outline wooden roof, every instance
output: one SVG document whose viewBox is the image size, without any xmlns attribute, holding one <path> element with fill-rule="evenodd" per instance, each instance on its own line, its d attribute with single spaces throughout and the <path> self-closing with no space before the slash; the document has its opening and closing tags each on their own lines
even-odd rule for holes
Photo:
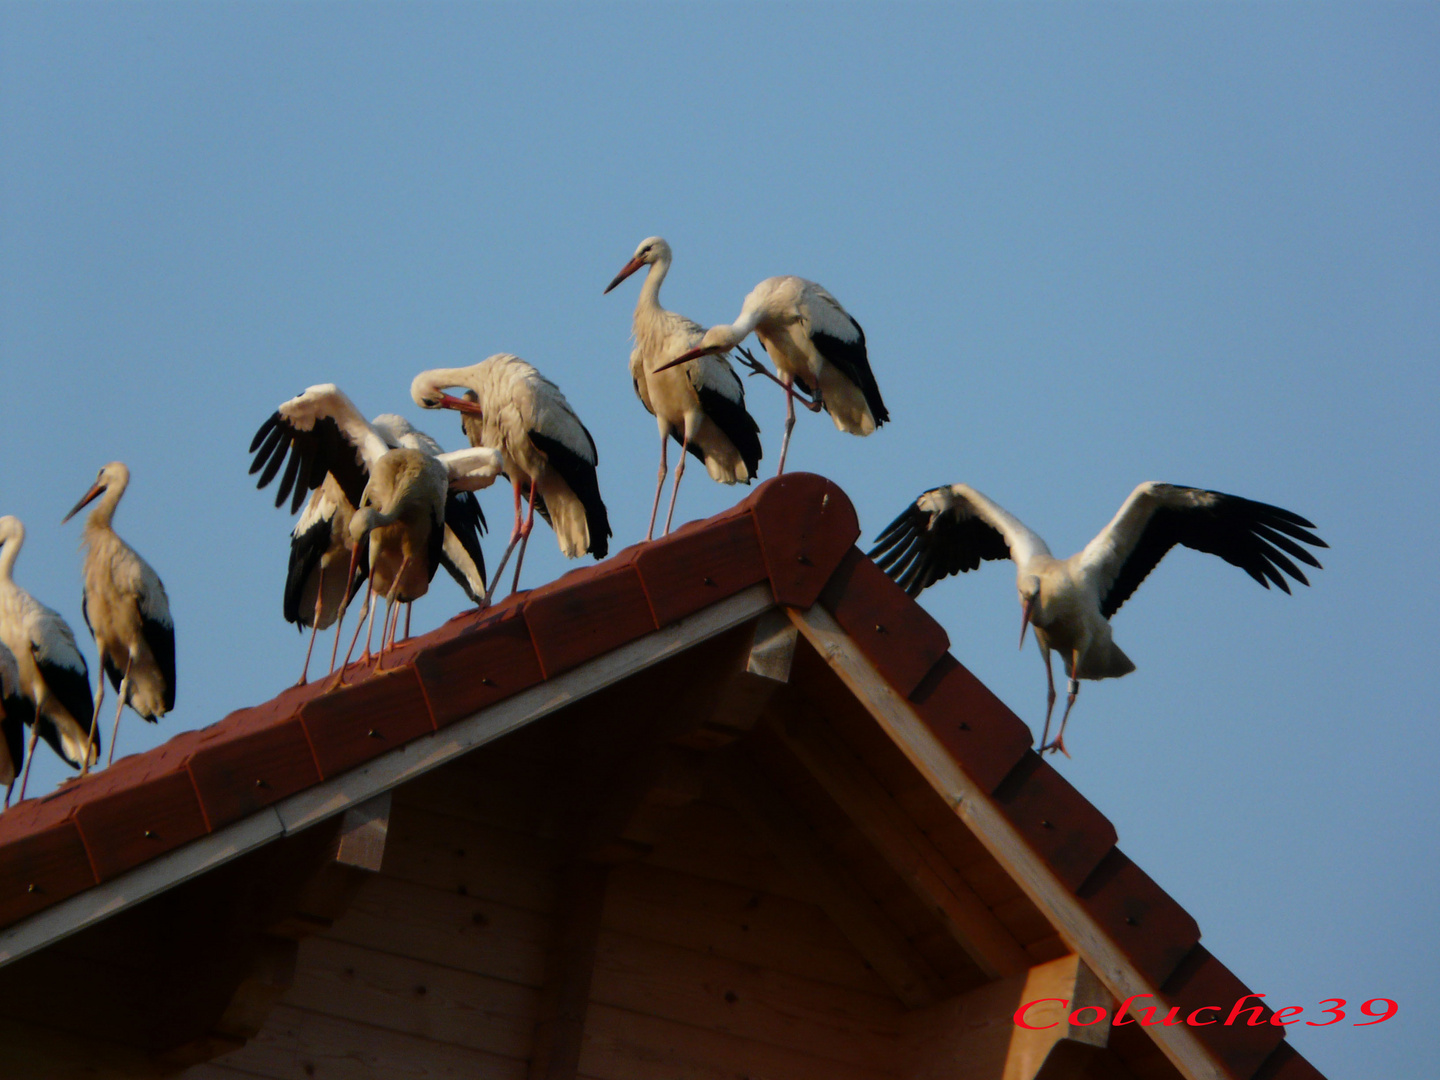
<svg viewBox="0 0 1440 1080">
<path fill-rule="evenodd" d="M 828 913 L 854 941 L 893 928 L 929 958 L 907 968 L 906 950 L 878 942 L 866 957 L 906 1004 L 932 1002 L 1074 951 L 1117 999 L 1145 992 L 1183 1010 L 1235 1000 L 1250 991 L 1201 945 L 1197 923 L 1118 848 L 1112 823 L 1032 750 L 1030 730 L 949 654 L 945 630 L 854 547 L 860 533 L 853 507 L 840 488 L 818 476 L 795 474 L 767 482 L 732 510 L 451 622 L 403 645 L 380 675 L 353 668 L 342 688 L 326 695 L 322 683 L 297 688 L 7 811 L 0 823 L 0 967 L 426 774 L 510 732 L 555 719 L 645 673 L 653 700 L 663 685 L 689 694 L 687 739 L 695 746 L 720 746 L 744 734 L 743 767 L 706 768 L 707 781 L 747 810 L 769 845 L 820 878 L 832 872 L 769 806 L 781 796 L 838 857 L 843 872 L 865 882 L 880 923 L 842 898 Z M 1235 1080 L 1306 1080 L 1320 1075 L 1269 1025 L 1114 1029 L 1134 1075 L 1231 1077 Z M 755 702 L 746 732 L 726 731 L 724 716 L 694 707 L 717 655 L 750 645 L 750 628 L 767 612 L 798 631 L 800 644 L 782 680 L 798 688 L 780 711 Z M 616 723 L 586 753 L 629 753 Z M 1148 1035 L 1169 1059 L 1147 1072 Z"/>
</svg>

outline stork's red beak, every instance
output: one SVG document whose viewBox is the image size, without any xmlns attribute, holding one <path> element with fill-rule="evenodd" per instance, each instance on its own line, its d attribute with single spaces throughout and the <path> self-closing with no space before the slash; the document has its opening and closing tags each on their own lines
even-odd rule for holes
<svg viewBox="0 0 1440 1080">
<path fill-rule="evenodd" d="M 104 485 L 97 482 L 80 500 L 67 514 L 62 520 L 61 525 L 65 524 L 87 505 L 102 493 L 105 489 Z"/>
<path fill-rule="evenodd" d="M 443 393 L 439 400 L 439 406 L 483 418 L 484 411 L 478 402 L 474 402 Z"/>
<path fill-rule="evenodd" d="M 676 358 L 656 368 L 656 372 L 662 371 L 677 366 L 705 355 L 712 355 L 724 351 L 716 346 L 707 348 L 696 348 L 688 351 Z"/>
<path fill-rule="evenodd" d="M 630 260 L 619 272 L 604 290 L 604 294 L 607 294 L 642 266 L 645 265 L 642 260 L 637 257 Z"/>
<path fill-rule="evenodd" d="M 1019 647 L 1023 649 L 1026 633 L 1030 625 L 1033 607 L 1035 600 L 1033 596 L 1025 600 L 1023 604 L 1022 615 L 1022 629 L 1019 642 Z"/>
</svg>

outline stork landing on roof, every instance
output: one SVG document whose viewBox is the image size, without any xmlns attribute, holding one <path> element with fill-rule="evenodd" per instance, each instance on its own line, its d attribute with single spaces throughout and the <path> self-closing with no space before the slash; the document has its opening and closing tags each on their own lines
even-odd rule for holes
<svg viewBox="0 0 1440 1080">
<path fill-rule="evenodd" d="M 377 463 L 388 454 L 402 450 L 438 461 L 446 477 L 433 557 L 428 537 L 422 545 L 426 588 L 437 566 L 443 565 L 476 603 L 485 591 L 484 563 L 478 540 L 484 521 L 472 492 L 491 483 L 500 470 L 500 455 L 470 449 L 443 453 L 435 442 L 397 416 L 381 416 L 369 424 L 335 384 L 321 384 L 282 404 L 258 430 L 250 448 L 255 455 L 250 472 L 262 472 L 257 485 L 263 489 L 285 465 L 276 500 L 277 507 L 290 497 L 293 513 L 310 489 L 317 489 L 294 534 L 286 596 L 286 618 L 302 624 L 313 602 L 312 632 L 332 620 L 337 623 L 331 670 L 338 652 L 339 622 L 360 581 L 373 572 L 368 560 L 374 546 L 357 543 L 352 518 L 370 483 Z M 386 578 L 381 592 L 404 594 L 407 603 L 427 591 Z M 419 562 L 410 572 L 417 575 L 423 566 Z"/>
<path fill-rule="evenodd" d="M 122 462 L 112 462 L 101 469 L 93 486 L 61 521 L 64 525 L 92 500 L 101 500 L 87 518 L 83 533 L 84 547 L 82 613 L 95 641 L 103 673 L 97 680 L 90 730 L 95 731 L 104 697 L 104 681 L 107 674 L 117 693 L 118 699 L 107 764 L 113 761 L 120 717 L 126 704 L 151 724 L 175 707 L 176 671 L 174 627 L 164 586 L 155 571 L 115 533 L 112 524 L 113 514 L 128 485 L 130 472 Z"/>
<path fill-rule="evenodd" d="M 427 409 L 448 408 L 462 413 L 462 428 L 473 446 L 498 449 L 504 458 L 504 472 L 513 486 L 515 523 L 486 598 L 488 604 L 510 555 L 519 546 L 511 592 L 518 587 L 521 566 L 536 510 L 554 529 L 562 554 L 573 559 L 589 551 L 597 560 L 605 558 L 611 533 L 606 506 L 600 496 L 597 473 L 598 456 L 593 439 L 558 388 L 531 365 L 512 354 L 499 353 L 469 367 L 432 369 L 418 374 L 412 382 L 411 395 L 416 404 Z M 522 494 L 528 491 L 529 511 L 521 518 Z M 454 397 L 445 390 L 463 388 L 464 396 Z"/>
<path fill-rule="evenodd" d="M 24 799 L 37 737 L 42 737 L 72 768 L 83 768 L 99 759 L 100 733 L 90 731 L 91 699 L 87 666 L 69 626 L 59 614 L 42 604 L 13 582 L 13 568 L 26 536 L 23 524 L 14 516 L 0 517 L 0 639 L 16 660 L 19 692 L 30 701 L 34 712 L 32 732 L 26 750 L 20 797 Z"/>
<path fill-rule="evenodd" d="M 762 453 L 758 426 L 745 407 L 743 385 L 724 356 L 703 355 L 679 370 L 660 371 L 664 362 L 699 344 L 705 329 L 688 319 L 660 306 L 659 289 L 671 265 L 672 249 L 662 237 L 644 239 L 630 260 L 604 290 L 607 294 L 642 266 L 650 265 L 639 295 L 632 324 L 635 343 L 630 360 L 630 373 L 635 390 L 644 406 L 656 417 L 661 442 L 660 465 L 646 539 L 652 538 L 667 466 L 668 440 L 672 437 L 682 446 L 663 533 L 670 530 L 687 451 L 704 462 L 712 479 L 725 484 L 748 483 L 756 476 Z"/>
<path fill-rule="evenodd" d="M 745 299 L 739 316 L 733 324 L 712 326 L 697 345 L 656 370 L 662 371 L 701 356 L 729 352 L 754 331 L 776 365 L 780 377 L 773 376 L 758 360 L 741 350 L 752 370 L 780 384 L 786 392 L 786 419 L 778 472 L 783 473 L 790 437 L 795 421 L 796 384 L 813 399 L 799 398 L 810 411 L 826 410 L 839 430 L 864 437 L 890 419 L 869 363 L 864 331 L 831 294 L 815 282 L 789 275 L 762 280 Z"/>
<path fill-rule="evenodd" d="M 982 560 L 1014 560 L 1022 615 L 1021 647 L 1031 624 L 1048 673 L 1047 713 L 1039 751 L 1064 752 L 1063 731 L 1079 691 L 1079 679 L 1117 678 L 1135 670 L 1132 661 L 1113 643 L 1109 620 L 1175 544 L 1218 556 L 1239 567 L 1268 590 L 1272 583 L 1288 594 L 1287 575 L 1305 586 L 1310 583 L 1291 557 L 1317 569 L 1321 563 L 1296 541 L 1322 548 L 1328 546 L 1310 531 L 1315 525 L 1292 512 L 1236 496 L 1195 488 L 1147 481 L 1135 489 L 1106 528 L 1080 552 L 1063 561 L 1054 557 L 1042 539 L 1002 508 L 964 483 L 926 491 L 882 532 L 869 555 L 913 597 L 941 577 L 978 568 Z M 1059 650 L 1070 683 L 1066 708 L 1055 742 L 1046 742 L 1056 696 L 1050 658 L 1051 649 Z"/>
</svg>

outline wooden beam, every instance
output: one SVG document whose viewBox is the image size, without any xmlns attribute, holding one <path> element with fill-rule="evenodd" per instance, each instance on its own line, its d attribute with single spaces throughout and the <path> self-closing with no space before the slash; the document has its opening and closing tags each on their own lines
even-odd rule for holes
<svg viewBox="0 0 1440 1080">
<path fill-rule="evenodd" d="M 564 873 L 560 890 L 561 902 L 555 921 L 553 938 L 547 955 L 545 983 L 541 995 L 528 1076 L 530 1080 L 576 1080 L 581 1051 L 609 868 L 596 863 L 575 863 Z"/>
<path fill-rule="evenodd" d="M 884 913 L 851 879 L 800 814 L 774 788 L 747 759 L 732 751 L 712 755 L 707 761 L 706 777 L 721 796 L 742 814 L 771 849 L 811 891 L 814 900 L 907 1007 L 916 1008 L 933 1003 L 945 993 L 936 974 Z"/>
<path fill-rule="evenodd" d="M 347 809 L 342 816 L 327 856 L 303 885 L 297 898 L 268 929 L 269 933 L 282 937 L 298 939 L 329 928 L 348 908 L 360 886 L 379 872 L 383 860 L 392 796 L 386 791 L 361 804 Z"/>
<path fill-rule="evenodd" d="M 804 611 L 786 609 L 798 629 L 887 734 L 1058 931 L 1073 951 L 1084 958 L 1115 998 L 1157 992 L 1028 845 L 985 792 L 965 774 L 924 722 L 878 673 L 829 613 L 817 605 Z M 1169 1059 L 1188 1080 L 1229 1080 L 1228 1072 L 1187 1025 L 1153 1027 L 1147 1030 Z"/>
<path fill-rule="evenodd" d="M 953 868 L 879 782 L 818 717 L 801 710 L 772 725 L 781 742 L 788 747 L 858 829 L 920 899 L 937 916 L 951 937 L 963 948 L 990 979 L 1022 973 L 1030 967 L 1031 959 L 1002 923 Z"/>
<path fill-rule="evenodd" d="M 899 1077 L 912 1080 L 1081 1080 L 1107 1044 L 1113 1001 L 1091 970 L 1073 953 L 906 1016 L 901 1041 Z M 1091 1026 L 1070 1025 L 1067 1018 L 1076 1010 L 1090 1005 L 1106 1009 L 1106 1020 Z M 1057 999 L 1030 1007 L 1023 1018 L 1037 1030 L 1018 1026 L 1015 1017 L 1022 1004 L 1043 999 Z"/>
</svg>

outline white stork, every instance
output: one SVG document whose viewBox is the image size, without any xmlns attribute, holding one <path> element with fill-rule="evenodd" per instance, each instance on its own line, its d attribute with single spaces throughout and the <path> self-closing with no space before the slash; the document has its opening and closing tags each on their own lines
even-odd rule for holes
<svg viewBox="0 0 1440 1080">
<path fill-rule="evenodd" d="M 600 495 L 597 474 L 598 456 L 594 441 L 559 389 L 528 363 L 511 354 L 500 353 L 469 367 L 432 369 L 418 374 L 412 382 L 411 397 L 421 408 L 450 408 L 462 413 L 462 428 L 473 446 L 495 448 L 503 453 L 505 474 L 513 486 L 515 525 L 491 584 L 492 596 L 509 556 L 520 545 L 511 591 L 518 587 L 521 566 L 536 509 L 554 530 L 562 553 L 569 559 L 590 552 L 597 560 L 605 558 L 611 533 L 607 509 Z M 529 508 L 522 521 L 521 498 L 528 488 Z M 455 387 L 466 391 L 460 398 L 444 392 Z"/>
<path fill-rule="evenodd" d="M 863 330 L 830 293 L 816 283 L 794 276 L 779 276 L 761 281 L 745 299 L 739 317 L 733 324 L 710 327 L 697 346 L 657 369 L 661 371 L 704 355 L 729 352 L 754 331 L 780 372 L 778 379 L 747 353 L 743 353 L 751 369 L 778 382 L 785 389 L 787 412 L 778 472 L 783 473 L 791 432 L 795 423 L 795 384 L 812 395 L 813 400 L 799 399 L 812 411 L 827 410 L 839 431 L 862 436 L 871 434 L 890 418 L 870 367 Z"/>
<path fill-rule="evenodd" d="M 128 485 L 131 476 L 126 465 L 117 461 L 103 466 L 91 488 L 61 521 L 63 525 L 97 497 L 100 501 L 87 517 L 82 537 L 86 552 L 82 568 L 82 613 L 96 643 L 103 674 L 97 680 L 91 730 L 97 726 L 104 695 L 104 681 L 107 674 L 117 693 L 118 699 L 107 764 L 113 760 L 120 718 L 126 703 L 151 724 L 173 709 L 176 690 L 176 668 L 174 627 L 164 586 L 155 571 L 115 533 L 112 524 L 113 514 Z"/>
<path fill-rule="evenodd" d="M 1079 691 L 1078 680 L 1120 677 L 1134 670 L 1134 664 L 1113 642 L 1109 620 L 1175 544 L 1218 556 L 1242 569 L 1267 589 L 1272 583 L 1288 594 L 1286 575 L 1308 586 L 1306 577 L 1291 557 L 1319 569 L 1317 558 L 1295 541 L 1326 548 L 1308 520 L 1278 507 L 1204 489 L 1149 482 L 1138 485 L 1106 528 L 1078 553 L 1063 561 L 1055 558 L 1041 538 L 999 506 L 964 483 L 926 491 L 882 532 L 869 555 L 913 597 L 940 577 L 979 568 L 981 560 L 1013 559 L 1017 567 L 1017 584 L 1022 610 L 1022 648 L 1027 627 L 1033 625 L 1048 677 L 1046 722 L 1040 750 L 1064 751 L 1063 730 Z M 1056 696 L 1050 660 L 1051 649 L 1059 650 L 1070 682 L 1066 709 L 1054 744 L 1046 742 Z"/>
<path fill-rule="evenodd" d="M 368 424 L 334 385 L 325 383 L 285 403 L 261 426 L 250 446 L 255 456 L 251 474 L 264 469 L 258 486 L 264 488 L 280 469 L 289 445 L 304 445 L 282 478 L 276 505 L 292 497 L 292 513 L 311 486 L 315 488 L 294 529 L 283 604 L 284 617 L 299 628 L 310 626 L 312 631 L 300 682 L 305 683 L 316 632 L 333 624 L 370 572 L 367 558 L 348 571 L 354 546 L 349 533 L 350 520 L 369 478 L 369 467 L 357 446 L 396 448 L 406 447 L 436 456 L 442 455 L 440 445 L 399 416 L 383 413 Z M 457 486 L 447 494 L 441 563 L 474 603 L 485 595 L 486 581 L 480 538 L 486 525 L 474 494 Z M 298 473 L 301 460 L 309 460 L 314 472 Z M 321 477 L 318 487 L 312 484 L 316 473 Z"/>
<path fill-rule="evenodd" d="M 712 479 L 725 484 L 749 483 L 756 474 L 762 454 L 758 425 L 745 408 L 743 385 L 724 356 L 704 355 L 681 370 L 658 371 L 660 364 L 697 345 L 705 332 L 700 325 L 659 305 L 659 289 L 671 265 L 672 249 L 662 237 L 644 239 L 630 260 L 604 290 L 607 294 L 642 266 L 650 266 L 635 309 L 632 328 L 635 344 L 630 360 L 630 373 L 637 396 L 657 420 L 661 443 L 660 466 L 646 539 L 651 540 L 667 468 L 668 438 L 673 437 L 681 446 L 664 532 L 669 533 L 687 450 L 703 461 Z"/>
<path fill-rule="evenodd" d="M 378 424 L 368 423 L 350 401 L 334 384 L 321 384 L 282 404 L 261 427 L 252 442 L 252 473 L 261 471 L 258 486 L 263 489 L 285 465 L 277 497 L 277 507 L 289 496 L 297 509 L 305 491 L 329 481 L 344 500 L 327 518 L 317 512 L 311 569 L 318 563 L 320 574 L 339 567 L 338 552 L 343 551 L 348 564 L 337 580 L 348 585 L 337 602 L 340 614 L 358 582 L 359 556 L 366 555 L 367 575 L 378 572 L 367 561 L 375 547 L 358 544 L 354 512 L 344 513 L 362 504 L 381 459 L 397 454 L 396 463 L 421 458 L 435 461 L 446 482 L 440 489 L 439 523 L 430 537 L 428 520 L 404 508 L 410 528 L 419 531 L 405 542 L 415 568 L 406 574 L 386 569 L 384 581 L 374 583 L 378 592 L 407 603 L 424 594 L 436 569 L 442 564 L 471 593 L 471 581 L 484 593 L 483 562 L 478 548 L 479 510 L 469 492 L 490 485 L 502 467 L 499 454 L 470 449 L 437 454 L 438 446 L 397 417 L 381 417 Z M 321 580 L 315 586 L 316 623 L 320 622 L 327 593 Z M 406 483 L 421 483 L 436 470 L 418 466 L 407 473 Z M 295 549 L 292 543 L 291 582 L 297 574 Z M 301 590 L 287 581 L 287 601 Z M 395 498 L 397 477 L 390 477 L 390 498 Z M 400 537 L 387 532 L 383 548 Z M 418 588 L 414 576 L 423 573 L 425 588 Z M 392 448 L 391 440 L 412 444 Z"/>
<path fill-rule="evenodd" d="M 99 733 L 90 731 L 86 722 L 92 710 L 87 665 L 76 644 L 72 630 L 59 614 L 42 604 L 13 582 L 13 567 L 26 537 L 23 524 L 13 516 L 0 517 L 0 640 L 9 650 L 17 663 L 19 690 L 33 705 L 34 721 L 21 782 L 21 799 L 25 794 L 37 736 L 42 737 L 71 766 L 78 769 L 98 760 L 100 749 Z"/>
<path fill-rule="evenodd" d="M 18 665 L 9 648 L 0 641 L 0 783 L 6 785 L 5 807 L 9 806 L 11 793 L 24 755 L 24 727 L 34 722 L 33 704 L 21 691 Z"/>
</svg>

